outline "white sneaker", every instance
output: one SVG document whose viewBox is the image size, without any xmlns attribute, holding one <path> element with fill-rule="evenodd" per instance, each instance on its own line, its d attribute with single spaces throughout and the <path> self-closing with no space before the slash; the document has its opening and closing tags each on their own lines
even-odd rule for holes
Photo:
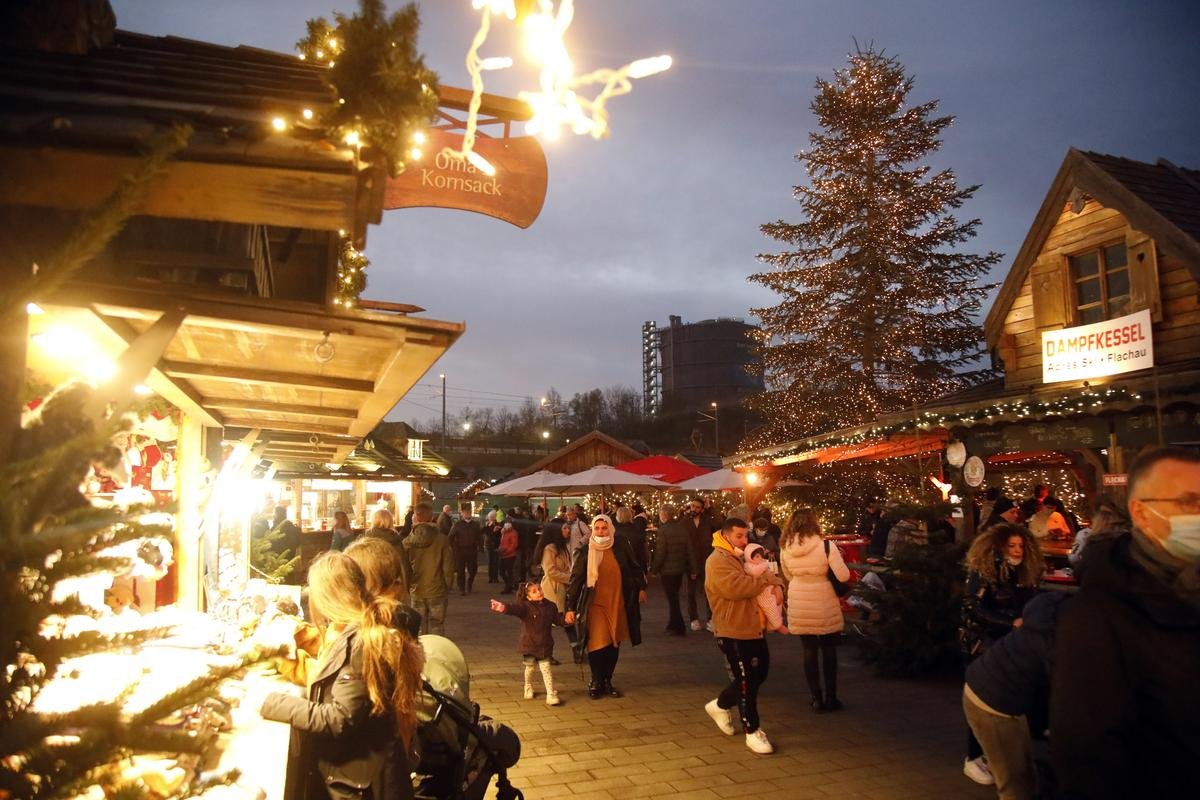
<svg viewBox="0 0 1200 800">
<path fill-rule="evenodd" d="M 548 693 L 545 701 L 547 706 L 556 706 L 560 704 L 559 698 L 556 692 L 552 693 Z"/>
<path fill-rule="evenodd" d="M 745 738 L 747 747 L 754 752 L 760 754 L 770 754 L 774 752 L 774 748 L 767 738 L 761 728 L 752 733 L 748 733 Z"/>
<path fill-rule="evenodd" d="M 713 632 L 713 625 L 711 621 L 708 621 L 705 625 L 705 629 L 709 632 Z"/>
<path fill-rule="evenodd" d="M 989 768 L 985 757 L 980 757 L 975 759 L 968 759 L 964 761 L 963 773 L 967 777 L 978 784 L 987 786 L 995 784 L 995 779 Z"/>
<path fill-rule="evenodd" d="M 733 735 L 737 732 L 732 720 L 732 714 L 731 710 L 720 708 L 716 698 L 705 705 L 705 710 L 720 730 L 727 735 Z"/>
<path fill-rule="evenodd" d="M 530 700 L 534 698 L 534 688 L 530 685 L 526 685 L 524 688 L 524 696 L 523 694 L 525 700 Z"/>
<path fill-rule="evenodd" d="M 692 620 L 689 626 L 692 631 L 700 631 L 702 626 L 699 620 Z"/>
</svg>

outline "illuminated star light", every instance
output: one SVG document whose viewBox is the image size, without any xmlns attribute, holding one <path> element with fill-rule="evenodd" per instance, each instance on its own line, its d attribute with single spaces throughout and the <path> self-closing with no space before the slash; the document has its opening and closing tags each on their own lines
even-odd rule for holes
<svg viewBox="0 0 1200 800">
<path fill-rule="evenodd" d="M 640 79 L 668 69 L 672 62 L 670 56 L 664 55 L 637 60 L 618 69 L 600 69 L 576 78 L 563 36 L 574 18 L 574 0 L 560 0 L 556 12 L 553 0 L 536 0 L 536 9 L 522 19 L 526 53 L 540 67 L 539 92 L 518 92 L 518 97 L 532 108 L 533 115 L 527 124 L 528 133 L 555 140 L 566 126 L 574 132 L 602 139 L 609 131 L 606 103 L 608 99 L 632 91 L 631 79 Z M 483 71 L 510 67 L 513 59 L 504 57 L 479 58 L 479 49 L 487 39 L 493 13 L 515 21 L 517 13 L 513 0 L 472 0 L 472 7 L 481 12 L 480 26 L 467 53 L 466 66 L 471 77 L 472 93 L 461 149 L 443 148 L 443 154 L 469 163 L 486 175 L 493 176 L 496 168 L 474 150 L 478 113 L 483 91 Z M 577 91 L 595 84 L 603 84 L 600 92 L 591 100 Z"/>
</svg>

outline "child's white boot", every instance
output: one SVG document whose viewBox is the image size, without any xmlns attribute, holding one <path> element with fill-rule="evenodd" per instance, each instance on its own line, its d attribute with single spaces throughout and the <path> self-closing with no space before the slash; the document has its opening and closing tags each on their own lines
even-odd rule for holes
<svg viewBox="0 0 1200 800">
<path fill-rule="evenodd" d="M 549 706 L 556 706 L 560 704 L 558 696 L 554 686 L 552 671 L 552 666 L 549 660 L 539 662 L 539 666 L 546 690 L 546 704 Z"/>
<path fill-rule="evenodd" d="M 524 699 L 529 700 L 534 698 L 534 693 L 533 680 L 535 675 L 536 669 L 535 665 L 527 663 L 524 667 Z"/>
</svg>

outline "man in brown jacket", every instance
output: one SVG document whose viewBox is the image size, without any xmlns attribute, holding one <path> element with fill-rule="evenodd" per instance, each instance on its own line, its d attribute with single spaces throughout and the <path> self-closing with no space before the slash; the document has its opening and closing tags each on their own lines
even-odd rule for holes
<svg viewBox="0 0 1200 800">
<path fill-rule="evenodd" d="M 730 517 L 712 538 L 712 551 L 705 564 L 705 591 L 712 614 L 713 631 L 719 648 L 727 660 L 731 681 L 715 699 L 706 704 L 705 710 L 721 730 L 728 735 L 735 734 L 732 709 L 737 706 L 748 749 L 760 754 L 770 754 L 775 750 L 759 726 L 757 699 L 758 689 L 766 679 L 769 668 L 769 653 L 756 598 L 765 587 L 774 587 L 783 601 L 778 579 L 769 571 L 753 577 L 744 571 L 742 553 L 748 542 L 749 525 L 745 520 Z"/>
</svg>

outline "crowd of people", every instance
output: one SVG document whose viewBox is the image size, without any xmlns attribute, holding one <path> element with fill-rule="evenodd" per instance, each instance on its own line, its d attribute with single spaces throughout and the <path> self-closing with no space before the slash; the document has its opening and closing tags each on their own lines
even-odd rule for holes
<svg viewBox="0 0 1200 800">
<path fill-rule="evenodd" d="M 421 661 L 416 635 L 441 636 L 451 593 L 472 594 L 480 555 L 487 555 L 488 582 L 512 598 L 490 600 L 494 613 L 518 618 L 524 698 L 536 698 L 540 678 L 547 706 L 561 703 L 554 681 L 554 626 L 564 628 L 574 661 L 590 667 L 587 695 L 594 700 L 622 696 L 614 681 L 622 646 L 637 646 L 643 639 L 641 610 L 650 578 L 657 578 L 667 599 L 667 636 L 710 630 L 731 680 L 702 708 L 724 735 L 742 734 L 750 751 L 767 755 L 775 750 L 763 729 L 757 702 L 770 670 L 769 634 L 799 636 L 813 712 L 830 713 L 844 708 L 838 692 L 838 643 L 845 623 L 836 587 L 852 577 L 837 547 L 829 547 L 813 509 L 798 509 L 780 528 L 766 511 L 739 506 L 722 515 L 701 498 L 684 506 L 661 505 L 652 548 L 647 543 L 648 513 L 637 506 L 608 506 L 589 516 L 580 506 L 561 506 L 555 516 L 494 508 L 479 523 L 468 506 L 435 520 L 428 504 L 416 504 L 407 533 L 398 532 L 387 512 L 376 513 L 371 530 L 314 560 L 308 575 L 311 611 L 322 632 L 313 655 L 298 652 L 295 673 L 309 686 L 308 699 L 269 697 L 262 712 L 308 734 L 319 751 L 333 735 L 363 763 L 342 761 L 335 776 L 320 752 L 308 755 L 310 779 L 344 779 L 350 762 L 357 780 L 385 786 L 395 778 L 384 761 L 410 750 Z M 964 657 L 965 775 L 980 783 L 994 784 L 1000 798 L 1162 796 L 1198 784 L 1192 764 L 1200 750 L 1200 534 L 1200 455 L 1163 448 L 1142 457 L 1130 468 L 1127 504 L 1104 503 L 1082 529 L 1041 486 L 1020 504 L 997 493 L 985 501 L 978 533 L 967 549 L 959 642 Z M 1046 536 L 1077 537 L 1072 557 L 1081 586 L 1079 593 L 1040 592 L 1044 567 L 1041 543 Z M 915 539 L 912 520 L 886 522 L 880 506 L 872 504 L 860 527 L 878 554 Z M 1050 772 L 1034 758 L 1049 730 Z M 929 542 L 933 525 L 919 530 Z"/>
<path fill-rule="evenodd" d="M 1104 500 L 1096 506 L 1088 527 L 1082 526 L 1041 485 L 1022 503 L 994 494 L 985 523 L 967 553 L 960 643 L 966 664 L 962 705 L 969 729 L 964 773 L 976 782 L 994 786 L 1001 799 L 1200 796 L 1200 779 L 1193 767 L 1200 752 L 1200 614 L 1200 455 L 1184 449 L 1161 448 L 1143 454 L 1129 469 L 1125 504 Z M 1044 564 L 1040 542 L 1048 537 L 1075 540 L 1068 557 L 1080 585 L 1077 593 L 1039 592 Z"/>
</svg>

